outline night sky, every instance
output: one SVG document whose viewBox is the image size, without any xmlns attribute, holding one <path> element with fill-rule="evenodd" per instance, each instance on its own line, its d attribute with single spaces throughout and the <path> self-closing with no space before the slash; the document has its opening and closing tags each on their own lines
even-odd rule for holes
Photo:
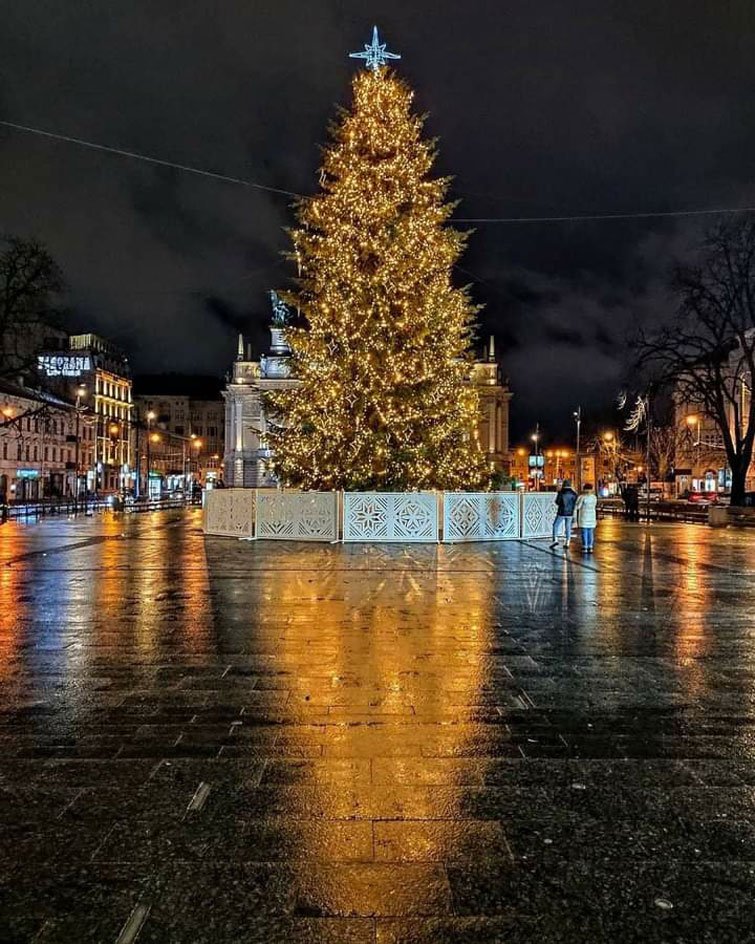
<svg viewBox="0 0 755 944">
<path fill-rule="evenodd" d="M 348 104 L 350 75 L 361 65 L 346 56 L 369 42 L 373 21 L 392 50 L 403 54 L 397 69 L 415 89 L 417 109 L 430 114 L 426 133 L 440 138 L 439 174 L 454 174 L 459 218 L 557 216 L 745 206 L 755 204 L 755 121 L 755 18 L 751 2 L 634 0 L 487 2 L 451 0 L 309 0 L 180 0 L 118 3 L 28 0 L 4 4 L 0 53 L 0 118 L 304 194 L 316 191 L 319 151 L 336 104 Z M 224 373 L 234 356 L 236 332 L 243 329 L 259 349 L 269 314 L 267 289 L 285 287 L 292 271 L 280 253 L 289 246 L 283 228 L 292 222 L 291 199 L 0 128 L 0 232 L 41 238 L 67 274 L 73 328 L 99 331 L 128 349 L 135 370 Z M 635 325 L 666 316 L 674 303 L 664 288 L 672 258 L 686 255 L 709 218 L 478 225 L 457 277 L 474 283 L 474 299 L 483 305 L 481 336 L 495 331 L 514 392 L 514 434 L 523 435 L 539 419 L 548 434 L 571 433 L 571 410 L 580 402 L 588 415 L 608 414 L 622 377 L 626 338 Z"/>
</svg>

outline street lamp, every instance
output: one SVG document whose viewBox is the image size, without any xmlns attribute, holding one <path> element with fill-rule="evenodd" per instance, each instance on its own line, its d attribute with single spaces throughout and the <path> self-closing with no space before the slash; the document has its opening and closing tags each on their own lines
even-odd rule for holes
<svg viewBox="0 0 755 944">
<path fill-rule="evenodd" d="M 580 453 L 581 413 L 581 406 L 578 406 L 577 410 L 573 411 L 573 415 L 576 425 L 576 480 L 577 490 L 581 491 L 581 470 Z"/>
<path fill-rule="evenodd" d="M 86 395 L 86 385 L 80 384 L 77 388 L 75 405 L 76 415 L 76 429 L 75 434 L 76 438 L 75 447 L 75 476 L 74 499 L 74 514 L 77 514 L 80 488 L 79 471 L 80 473 L 80 425 L 81 403 L 82 397 Z"/>
<path fill-rule="evenodd" d="M 201 475 L 199 463 L 199 457 L 201 448 L 203 444 L 201 439 L 196 436 L 196 434 L 192 434 L 191 443 L 192 448 L 196 450 L 196 457 L 195 457 L 197 477 L 200 485 L 201 485 Z"/>
<path fill-rule="evenodd" d="M 686 422 L 691 434 L 693 427 L 695 430 L 695 441 L 693 442 L 694 452 L 694 460 L 696 467 L 695 472 L 699 475 L 701 435 L 701 418 L 699 414 L 691 414 L 686 417 Z"/>
<path fill-rule="evenodd" d="M 609 475 L 609 482 L 615 478 L 619 479 L 618 460 L 619 441 L 613 431 L 608 430 L 601 434 L 601 442 L 607 456 L 610 468 Z"/>
<path fill-rule="evenodd" d="M 564 455 L 565 457 L 565 452 L 559 449 L 555 451 L 556 463 L 556 481 L 560 480 L 562 476 L 561 460 Z"/>
<path fill-rule="evenodd" d="M 700 431 L 701 419 L 699 414 L 691 414 L 686 417 L 686 422 L 691 431 L 694 426 L 696 429 L 696 439 L 693 445 L 699 446 L 700 442 Z"/>
<path fill-rule="evenodd" d="M 146 461 L 146 491 L 147 501 L 151 500 L 150 487 L 150 470 L 151 456 L 150 443 L 151 435 L 150 437 L 151 424 L 155 417 L 155 413 L 151 410 L 146 413 L 147 425 L 147 438 Z"/>
<path fill-rule="evenodd" d="M 535 450 L 535 490 L 539 492 L 540 476 L 539 456 L 540 454 L 539 448 L 540 438 L 539 423 L 537 423 L 535 433 L 531 435 L 531 440 L 533 441 Z"/>
</svg>

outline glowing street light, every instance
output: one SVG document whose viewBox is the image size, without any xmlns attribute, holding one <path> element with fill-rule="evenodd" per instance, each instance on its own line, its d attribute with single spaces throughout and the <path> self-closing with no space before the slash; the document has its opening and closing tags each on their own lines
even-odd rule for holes
<svg viewBox="0 0 755 944">
<path fill-rule="evenodd" d="M 694 446 L 699 446 L 700 442 L 700 436 L 701 418 L 699 414 L 691 414 L 686 417 L 686 423 L 690 430 L 695 427 L 696 433 Z"/>
<path fill-rule="evenodd" d="M 151 436 L 150 431 L 152 422 L 155 418 L 155 414 L 153 410 L 149 410 L 146 415 L 147 425 L 147 438 L 146 461 L 146 488 L 147 500 L 150 500 L 150 476 L 151 454 L 150 446 Z"/>
<path fill-rule="evenodd" d="M 539 444 L 540 446 L 540 437 L 539 422 L 536 425 L 536 431 L 530 437 L 534 444 L 535 450 L 535 468 L 534 472 L 535 478 L 535 487 L 536 491 L 539 491 L 540 479 L 540 465 L 539 461 L 540 451 Z"/>
</svg>

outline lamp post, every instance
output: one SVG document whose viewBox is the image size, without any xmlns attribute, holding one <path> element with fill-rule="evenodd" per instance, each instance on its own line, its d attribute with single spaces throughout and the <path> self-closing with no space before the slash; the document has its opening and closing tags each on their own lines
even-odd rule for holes
<svg viewBox="0 0 755 944">
<path fill-rule="evenodd" d="M 150 492 L 150 464 L 151 456 L 150 443 L 151 437 L 150 433 L 151 429 L 151 424 L 155 417 L 155 413 L 151 410 L 146 413 L 147 425 L 147 435 L 146 464 L 146 491 L 147 501 L 149 502 L 151 497 Z"/>
<path fill-rule="evenodd" d="M 612 431 L 607 431 L 602 434 L 602 441 L 606 452 L 610 458 L 611 478 L 618 478 L 617 474 L 618 456 L 618 442 L 615 435 Z"/>
<path fill-rule="evenodd" d="M 75 468 L 74 477 L 75 481 L 74 488 L 74 515 L 78 510 L 78 503 L 80 487 L 79 477 L 80 465 L 80 427 L 81 399 L 86 393 L 86 386 L 82 384 L 77 387 L 75 407 L 76 413 L 76 426 L 75 435 L 76 439 L 75 446 Z"/>
<path fill-rule="evenodd" d="M 202 445 L 202 440 L 196 437 L 196 435 L 192 435 L 192 440 L 191 445 L 196 451 L 196 460 L 195 458 L 196 465 L 197 477 L 201 486 L 201 477 L 199 463 L 199 458 L 200 452 Z"/>
<path fill-rule="evenodd" d="M 156 432 L 152 432 L 148 438 L 148 444 L 150 443 L 156 446 L 163 441 L 161 435 Z M 162 476 L 158 468 L 156 472 L 156 481 L 159 480 L 159 492 L 158 497 L 162 496 Z M 167 465 L 166 454 L 164 450 L 159 454 L 164 466 Z M 149 480 L 148 482 L 148 495 L 149 493 Z"/>
<path fill-rule="evenodd" d="M 537 422 L 535 433 L 531 436 L 535 449 L 535 490 L 539 492 L 540 480 L 539 451 L 540 436 L 539 425 Z"/>
<path fill-rule="evenodd" d="M 699 413 L 686 416 L 686 423 L 690 431 L 695 427 L 695 439 L 693 443 L 694 451 L 693 457 L 695 465 L 699 467 L 700 459 L 701 420 Z M 699 468 L 694 471 L 699 472 Z"/>
<path fill-rule="evenodd" d="M 581 406 L 578 406 L 577 410 L 572 413 L 576 424 L 576 479 L 577 491 L 581 491 L 581 468 L 580 453 L 581 413 Z"/>
</svg>

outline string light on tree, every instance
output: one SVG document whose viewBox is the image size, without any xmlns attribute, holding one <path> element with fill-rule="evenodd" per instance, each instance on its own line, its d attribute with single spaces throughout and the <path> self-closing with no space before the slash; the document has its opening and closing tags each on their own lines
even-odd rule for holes
<svg viewBox="0 0 755 944">
<path fill-rule="evenodd" d="M 430 177 L 435 155 L 434 145 L 422 139 L 423 120 L 412 113 L 412 90 L 384 65 L 397 54 L 387 53 L 375 30 L 372 45 L 352 57 L 365 59 L 368 68 L 354 75 L 352 108 L 342 116 L 324 153 L 320 192 L 299 202 L 291 256 L 298 269 L 297 290 L 284 297 L 306 319 L 306 326 L 285 329 L 292 352 L 291 371 L 299 385 L 268 395 L 280 424 L 269 433 L 277 473 L 283 484 L 315 489 L 474 489 L 486 485 L 490 472 L 477 438 L 479 398 L 468 380 L 471 363 L 470 345 L 476 311 L 466 290 L 453 287 L 451 270 L 463 251 L 468 236 L 446 225 L 455 206 L 445 200 L 450 181 Z"/>
</svg>

